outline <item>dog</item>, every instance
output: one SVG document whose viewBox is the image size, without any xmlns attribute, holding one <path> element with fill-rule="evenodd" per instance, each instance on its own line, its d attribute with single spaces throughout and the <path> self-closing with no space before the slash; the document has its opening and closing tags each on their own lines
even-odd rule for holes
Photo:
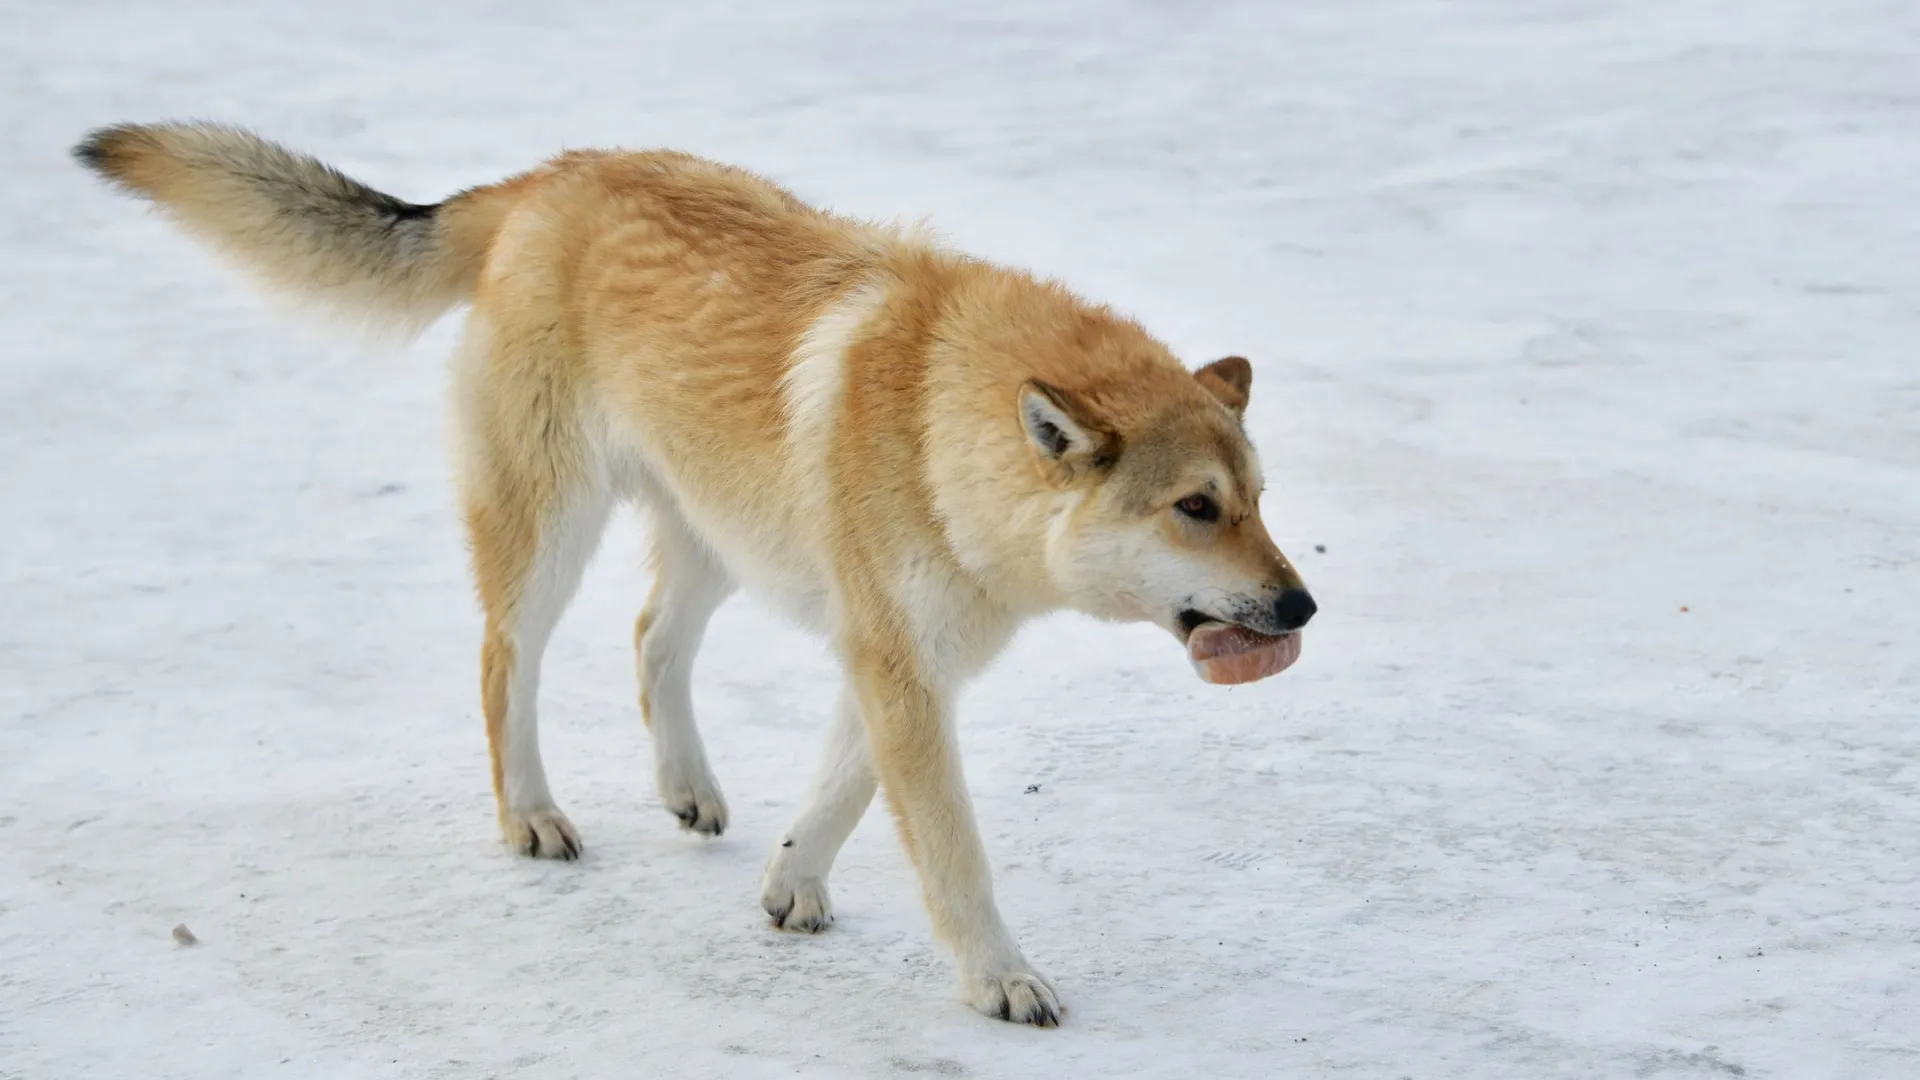
<svg viewBox="0 0 1920 1080">
<path fill-rule="evenodd" d="M 1057 989 L 1027 960 L 999 913 L 957 751 L 952 699 L 1029 617 L 1059 609 L 1162 626 L 1181 641 L 1203 679 L 1227 684 L 1271 676 L 1294 662 L 1315 603 L 1261 519 L 1262 468 L 1242 425 L 1253 368 L 1235 356 L 1190 371 L 1138 324 L 1048 281 L 947 250 L 921 232 L 835 217 L 745 170 L 675 152 L 569 151 L 526 173 L 422 206 L 375 191 L 314 159 L 230 126 L 173 123 L 103 127 L 74 147 L 77 160 L 122 189 L 143 197 L 271 289 L 377 327 L 417 332 L 460 303 L 472 305 L 453 374 L 458 474 L 484 622 L 480 687 L 500 824 L 510 848 L 533 858 L 577 858 L 580 835 L 553 799 L 538 747 L 536 695 L 542 653 L 616 502 L 632 502 L 649 514 L 653 588 L 635 627 L 642 713 L 650 730 L 660 798 L 687 830 L 718 837 L 730 820 L 690 706 L 690 672 L 711 614 L 741 585 L 829 640 L 845 670 L 826 752 L 801 812 L 770 856 L 760 899 L 776 927 L 816 933 L 832 921 L 827 872 L 879 788 L 921 880 L 935 935 L 954 955 L 964 998 L 985 1015 L 1048 1028 L 1063 1015 Z"/>
</svg>

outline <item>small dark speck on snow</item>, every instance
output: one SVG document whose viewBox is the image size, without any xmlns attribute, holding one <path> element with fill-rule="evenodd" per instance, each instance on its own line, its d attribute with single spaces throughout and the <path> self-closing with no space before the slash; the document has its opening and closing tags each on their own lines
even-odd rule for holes
<svg viewBox="0 0 1920 1080">
<path fill-rule="evenodd" d="M 1315 544 L 1314 547 L 1315 552 L 1323 554 L 1328 550 L 1324 544 Z"/>
<path fill-rule="evenodd" d="M 1041 789 L 1040 785 L 1036 783 L 1027 785 L 1024 794 L 1034 794 L 1039 793 Z"/>
</svg>

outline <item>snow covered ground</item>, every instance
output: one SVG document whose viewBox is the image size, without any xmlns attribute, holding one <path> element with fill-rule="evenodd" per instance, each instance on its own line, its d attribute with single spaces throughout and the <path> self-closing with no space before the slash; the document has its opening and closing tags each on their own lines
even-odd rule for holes
<svg viewBox="0 0 1920 1080">
<path fill-rule="evenodd" d="M 1906 0 L 947 4 L 148 3 L 11 0 L 0 23 L 0 1075 L 8 1078 L 869 1076 L 1914 1077 L 1920 1065 L 1920 8 Z M 287 321 L 165 225 L 89 180 L 63 153 L 92 124 L 193 115 L 247 123 L 417 200 L 507 175 L 566 145 L 668 144 L 759 168 L 818 201 L 868 216 L 928 214 L 960 246 L 1059 276 L 1140 316 L 1194 362 L 1239 350 L 1257 363 L 1250 426 L 1268 461 L 1267 517 L 1323 606 L 1295 671 L 1236 691 L 1202 686 L 1163 633 L 1062 617 L 1031 626 L 964 702 L 966 757 L 1007 917 L 1073 1010 L 1059 1032 L 996 1025 L 959 1005 L 885 813 L 870 814 L 835 871 L 839 925 L 818 939 L 773 932 L 755 902 L 763 856 L 794 810 L 834 692 L 826 651 L 743 598 L 721 611 L 697 674 L 697 703 L 736 821 L 718 843 L 687 838 L 654 803 L 631 670 L 630 623 L 646 590 L 631 520 L 608 542 L 548 659 L 545 744 L 557 791 L 590 847 L 578 865 L 517 860 L 497 844 L 477 702 L 477 628 L 442 450 L 445 324 L 405 353 L 374 353 Z"/>
</svg>

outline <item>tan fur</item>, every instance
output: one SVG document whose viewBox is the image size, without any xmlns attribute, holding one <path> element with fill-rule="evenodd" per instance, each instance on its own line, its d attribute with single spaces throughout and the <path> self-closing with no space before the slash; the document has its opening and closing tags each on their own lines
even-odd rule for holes
<svg viewBox="0 0 1920 1080">
<path fill-rule="evenodd" d="M 654 514 L 656 586 L 634 634 L 663 797 L 689 827 L 717 834 L 727 815 L 694 730 L 684 680 L 708 614 L 740 582 L 832 638 L 842 656 L 865 743 L 837 735 L 806 812 L 770 865 L 764 900 L 777 921 L 816 930 L 830 920 L 823 873 L 878 780 L 921 877 L 937 935 L 955 950 L 969 1001 L 986 1012 L 1044 1025 L 1058 1020 L 1054 990 L 1027 964 L 998 916 L 956 749 L 951 698 L 1030 615 L 1061 607 L 1181 629 L 1182 607 L 1255 626 L 1276 594 L 1301 584 L 1259 519 L 1260 467 L 1240 427 L 1252 368 L 1234 357 L 1192 374 L 1140 326 L 1050 283 L 938 248 L 915 234 L 826 215 L 751 173 L 676 153 L 569 153 L 519 177 L 422 208 L 388 199 L 306 158 L 229 128 L 169 125 L 97 132 L 77 152 L 94 169 L 154 202 L 271 285 L 416 327 L 461 299 L 474 305 L 456 385 L 466 518 L 485 621 L 481 685 L 502 826 L 516 848 L 534 855 L 575 855 L 579 838 L 548 795 L 532 724 L 538 656 L 614 501 L 631 498 Z M 1199 492 L 1218 504 L 1218 521 L 1198 521 L 1173 505 Z"/>
</svg>

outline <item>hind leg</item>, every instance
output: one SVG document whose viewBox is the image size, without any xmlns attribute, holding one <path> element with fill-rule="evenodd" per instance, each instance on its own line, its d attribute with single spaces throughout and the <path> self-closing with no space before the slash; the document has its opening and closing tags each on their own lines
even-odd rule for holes
<svg viewBox="0 0 1920 1080">
<path fill-rule="evenodd" d="M 689 830 L 714 837 L 722 834 L 728 822 L 728 807 L 710 768 L 694 716 L 691 698 L 691 671 L 711 615 L 736 587 L 730 577 L 670 505 L 655 503 L 653 543 L 654 588 L 634 628 L 642 714 L 650 732 L 654 752 L 657 788 L 663 804 Z"/>
<path fill-rule="evenodd" d="M 602 492 L 577 490 L 545 507 L 506 499 L 469 496 L 468 521 L 487 619 L 482 655 L 482 693 L 499 817 L 504 836 L 511 849 L 532 857 L 573 859 L 582 851 L 578 834 L 552 798 L 539 749 L 537 702 L 542 657 L 552 631 L 579 582 L 607 518 L 609 502 Z"/>
<path fill-rule="evenodd" d="M 581 422 L 560 349 L 539 336 L 498 333 L 476 315 L 461 354 L 456 397 L 462 488 L 476 585 L 486 616 L 481 660 L 482 696 L 499 821 L 510 848 L 531 857 L 573 859 L 582 851 L 579 836 L 552 798 L 539 748 L 537 702 L 542 658 L 550 637 L 596 547 L 611 507 L 610 485 Z"/>
</svg>

